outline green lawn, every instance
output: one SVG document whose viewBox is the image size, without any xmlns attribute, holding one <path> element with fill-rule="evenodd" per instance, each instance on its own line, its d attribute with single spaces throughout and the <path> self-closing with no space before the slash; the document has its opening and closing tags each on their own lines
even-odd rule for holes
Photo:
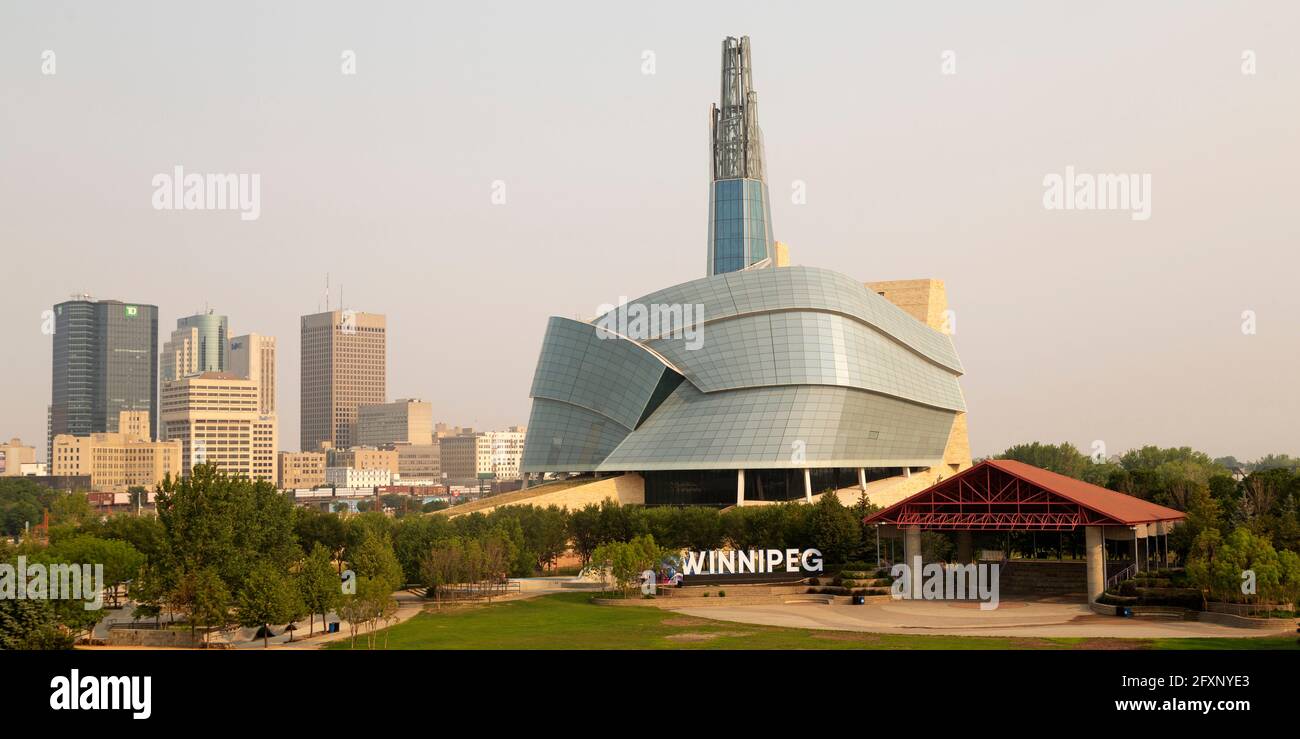
<svg viewBox="0 0 1300 739">
<path fill-rule="evenodd" d="M 827 631 L 761 626 L 697 618 L 649 607 L 616 607 L 592 605 L 587 593 L 568 593 L 473 607 L 423 613 L 388 630 L 389 649 L 1086 649 L 1092 648 L 1171 649 L 1299 649 L 1296 638 L 1212 639 L 1067 639 L 898 635 Z M 327 645 L 331 649 L 350 649 L 349 639 Z"/>
</svg>

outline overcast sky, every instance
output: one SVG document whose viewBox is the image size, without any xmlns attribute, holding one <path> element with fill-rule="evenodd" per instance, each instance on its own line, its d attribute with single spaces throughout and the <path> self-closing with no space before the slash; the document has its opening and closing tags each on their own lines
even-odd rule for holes
<svg viewBox="0 0 1300 739">
<path fill-rule="evenodd" d="M 278 337 L 281 447 L 298 448 L 299 316 L 321 308 L 326 271 L 350 308 L 388 314 L 390 396 L 427 398 L 440 421 L 486 428 L 526 423 L 530 380 L 548 315 L 591 316 L 597 306 L 704 275 L 708 182 L 707 110 L 718 97 L 719 44 L 725 35 L 751 35 L 777 238 L 790 245 L 792 261 L 872 280 L 930 277 L 945 279 L 956 322 L 972 445 L 978 456 L 1024 441 L 1104 442 L 1110 454 L 1144 443 L 1191 446 L 1244 458 L 1300 450 L 1296 380 L 1300 357 L 1299 293 L 1300 6 L 1292 2 L 1226 3 L 678 3 L 540 2 L 466 3 L 6 2 L 0 10 L 0 308 L 5 316 L 0 366 L 0 433 L 43 447 L 52 355 L 40 313 L 75 291 L 160 306 L 160 345 L 180 317 L 208 306 L 229 316 L 232 333 L 260 332 Z M 236 212 L 154 210 L 152 178 L 178 165 L 189 171 L 260 174 L 260 218 L 244 222 Z M 1044 178 L 1069 166 L 1081 173 L 1150 174 L 1152 214 L 1044 209 Z M 355 51 L 356 75 L 342 74 L 344 50 Z M 1243 333 L 1243 311 L 1255 311 L 1256 333 Z M 492 204 L 493 181 L 504 182 L 505 204 Z M 796 180 L 806 184 L 806 204 L 791 202 Z"/>
</svg>

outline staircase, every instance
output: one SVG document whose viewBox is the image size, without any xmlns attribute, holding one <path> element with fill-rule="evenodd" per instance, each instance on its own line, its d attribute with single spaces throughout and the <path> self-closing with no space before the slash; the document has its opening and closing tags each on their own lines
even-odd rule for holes
<svg viewBox="0 0 1300 739">
<path fill-rule="evenodd" d="M 1002 596 L 1013 595 L 1066 595 L 1085 594 L 1087 590 L 1087 574 L 1085 561 L 1057 561 L 1009 560 L 1002 567 L 999 573 L 999 586 Z"/>
</svg>

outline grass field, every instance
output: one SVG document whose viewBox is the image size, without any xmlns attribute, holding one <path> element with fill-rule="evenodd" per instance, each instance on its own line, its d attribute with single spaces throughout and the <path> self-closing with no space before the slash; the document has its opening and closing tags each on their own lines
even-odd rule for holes
<svg viewBox="0 0 1300 739">
<path fill-rule="evenodd" d="M 1298 649 L 1297 639 L 1289 637 L 1244 639 L 1053 639 L 1030 637 L 980 637 L 873 634 L 760 626 L 696 618 L 654 608 L 597 606 L 589 603 L 589 593 L 567 593 L 494 604 L 423 613 L 388 630 L 389 649 L 763 649 L 1157 649 Z M 350 649 L 350 641 L 344 640 L 326 646 L 331 649 Z"/>
</svg>

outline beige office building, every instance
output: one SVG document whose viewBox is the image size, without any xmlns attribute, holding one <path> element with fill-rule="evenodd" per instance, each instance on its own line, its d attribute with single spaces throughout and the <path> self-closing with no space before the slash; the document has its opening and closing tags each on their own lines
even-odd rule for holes
<svg viewBox="0 0 1300 739">
<path fill-rule="evenodd" d="M 254 381 L 257 385 L 259 398 L 259 412 L 265 415 L 276 414 L 276 338 L 253 333 L 247 335 L 231 338 L 229 351 L 230 371 L 237 376 Z"/>
<path fill-rule="evenodd" d="M 90 476 L 92 491 L 123 493 L 136 486 L 151 490 L 167 476 L 179 476 L 182 471 L 182 446 L 180 441 L 153 441 L 149 440 L 148 411 L 123 411 L 119 417 L 119 433 L 95 433 L 84 437 L 62 434 L 54 436 L 48 470 L 52 476 Z"/>
<path fill-rule="evenodd" d="M 379 449 L 367 447 L 356 447 L 346 450 L 331 450 L 327 452 L 327 467 L 345 467 L 360 470 L 386 470 L 391 473 L 397 473 L 399 468 L 399 453 L 394 449 Z"/>
<path fill-rule="evenodd" d="M 464 481 L 490 476 L 496 479 L 515 479 L 519 477 L 519 468 L 522 457 L 526 432 L 525 427 L 512 427 L 505 431 L 478 432 L 439 439 L 441 472 L 448 476 L 449 482 Z"/>
<path fill-rule="evenodd" d="M 194 465 L 203 463 L 214 464 L 229 475 L 277 482 L 277 425 L 275 415 L 259 413 L 258 383 L 227 372 L 206 372 L 162 383 L 160 403 L 160 439 L 182 442 L 183 473 L 187 475 Z"/>
<path fill-rule="evenodd" d="M 19 476 L 23 474 L 22 469 L 23 465 L 35 464 L 35 447 L 24 445 L 19 438 L 13 438 L 7 443 L 0 443 L 0 476 Z"/>
<path fill-rule="evenodd" d="M 277 485 L 281 489 L 308 489 L 325 485 L 326 454 L 322 452 L 279 452 L 279 477 Z"/>
<path fill-rule="evenodd" d="M 398 455 L 398 473 L 403 481 L 414 480 L 424 480 L 437 481 L 441 479 L 440 442 L 430 444 L 402 444 L 396 445 L 395 449 Z"/>
<path fill-rule="evenodd" d="M 389 403 L 361 405 L 358 410 L 356 445 L 380 447 L 397 444 L 428 444 L 433 437 L 432 407 L 430 403 L 417 399 L 399 399 Z"/>
<path fill-rule="evenodd" d="M 330 442 L 335 449 L 344 449 L 357 445 L 356 428 L 359 406 L 386 403 L 386 320 L 385 315 L 339 310 L 301 317 L 301 445 L 304 450 L 319 450 L 321 442 Z"/>
</svg>

